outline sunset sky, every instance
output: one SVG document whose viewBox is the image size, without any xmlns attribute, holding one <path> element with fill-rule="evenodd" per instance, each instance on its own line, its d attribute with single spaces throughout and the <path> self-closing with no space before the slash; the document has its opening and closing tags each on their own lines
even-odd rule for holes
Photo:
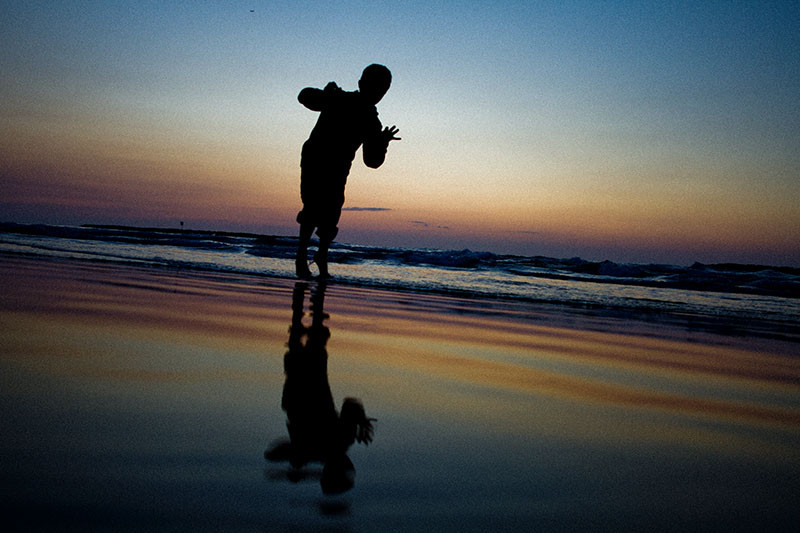
<svg viewBox="0 0 800 533">
<path fill-rule="evenodd" d="M 349 178 L 339 240 L 354 243 L 450 248 L 645 263 L 740 262 L 800 266 L 800 2 L 673 1 L 369 2 L 179 2 L 141 1 L 2 1 L 0 11 L 0 221 L 70 224 L 109 223 L 234 230 L 295 235 L 297 230 L 300 149 L 318 116 L 297 103 L 297 93 L 305 86 L 323 87 L 330 80 L 352 91 L 364 66 L 375 61 L 389 66 L 394 76 L 392 88 L 378 107 L 383 125 L 398 125 L 402 141 L 392 143 L 385 165 L 374 171 L 357 159 Z"/>
</svg>

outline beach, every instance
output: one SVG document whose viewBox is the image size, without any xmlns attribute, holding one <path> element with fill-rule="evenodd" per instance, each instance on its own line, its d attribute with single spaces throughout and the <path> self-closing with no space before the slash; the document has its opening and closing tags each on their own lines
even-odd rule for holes
<svg viewBox="0 0 800 533">
<path fill-rule="evenodd" d="M 800 519 L 800 347 L 795 337 L 692 327 L 649 315 L 647 319 L 537 304 L 292 280 L 269 276 L 4 254 L 0 263 L 0 404 L 3 513 L 17 529 L 280 531 L 538 531 L 793 530 Z M 316 405 L 338 416 L 347 397 L 359 400 L 374 429 L 372 443 L 353 443 L 335 454 L 351 487 L 331 494 L 323 490 L 329 471 L 313 460 L 296 469 L 287 461 L 266 460 L 263 453 L 278 442 L 296 441 L 287 428 L 287 412 L 295 412 L 294 429 L 316 417 Z M 297 408 L 298 397 L 315 399 Z"/>
</svg>

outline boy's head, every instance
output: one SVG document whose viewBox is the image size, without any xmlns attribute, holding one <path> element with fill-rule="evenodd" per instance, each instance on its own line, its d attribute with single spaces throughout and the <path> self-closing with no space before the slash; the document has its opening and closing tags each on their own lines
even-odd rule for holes
<svg viewBox="0 0 800 533">
<path fill-rule="evenodd" d="M 377 104 L 389 89 L 391 82 L 391 74 L 388 68 L 382 65 L 376 64 L 371 64 L 365 68 L 358 83 L 359 89 L 362 95 L 372 104 Z"/>
</svg>

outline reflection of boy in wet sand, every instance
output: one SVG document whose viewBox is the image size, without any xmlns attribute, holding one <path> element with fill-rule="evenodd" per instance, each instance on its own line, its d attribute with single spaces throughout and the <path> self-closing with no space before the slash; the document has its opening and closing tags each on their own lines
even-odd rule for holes
<svg viewBox="0 0 800 533">
<path fill-rule="evenodd" d="M 324 286 L 320 286 L 319 291 L 312 295 L 312 324 L 307 328 L 302 322 L 306 284 L 299 281 L 294 290 L 292 322 L 284 365 L 286 378 L 283 391 L 282 408 L 286 413 L 289 438 L 274 443 L 265 453 L 266 460 L 275 462 L 288 461 L 294 470 L 290 474 L 300 474 L 301 468 L 310 463 L 323 463 L 321 483 L 323 491 L 327 494 L 344 492 L 354 486 L 355 468 L 346 453 L 355 440 L 368 445 L 372 440 L 374 419 L 368 418 L 360 401 L 353 398 L 346 398 L 342 404 L 341 411 L 337 413 L 327 376 L 327 356 L 326 344 L 331 332 L 322 322 L 328 316 L 323 313 Z"/>
<path fill-rule="evenodd" d="M 296 218 L 301 227 L 296 260 L 296 273 L 299 278 L 311 278 L 307 260 L 307 248 L 315 227 L 320 241 L 314 259 L 318 266 L 321 278 L 328 277 L 327 258 L 329 245 L 338 233 L 338 223 L 343 205 L 346 180 L 357 150 L 363 144 L 363 160 L 368 167 L 378 168 L 384 161 L 388 145 L 391 140 L 398 140 L 396 127 L 382 128 L 375 105 L 379 102 L 388 90 L 391 83 L 391 73 L 385 66 L 373 64 L 365 68 L 358 83 L 360 90 L 351 92 L 340 89 L 334 82 L 329 82 L 323 90 L 308 87 L 302 90 L 297 99 L 309 109 L 321 113 L 308 139 L 303 146 L 301 158 L 301 198 L 304 206 Z"/>
</svg>

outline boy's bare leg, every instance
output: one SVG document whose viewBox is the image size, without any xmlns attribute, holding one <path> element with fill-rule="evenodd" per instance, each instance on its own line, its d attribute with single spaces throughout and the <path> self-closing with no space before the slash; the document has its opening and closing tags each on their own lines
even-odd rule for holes
<svg viewBox="0 0 800 533">
<path fill-rule="evenodd" d="M 314 227 L 312 226 L 301 224 L 296 259 L 296 274 L 298 278 L 305 279 L 311 278 L 311 273 L 308 267 L 307 250 Z"/>
<path fill-rule="evenodd" d="M 319 269 L 319 277 L 325 279 L 330 277 L 328 270 L 328 252 L 331 240 L 320 239 L 318 250 L 315 254 L 314 261 L 317 265 Z"/>
</svg>

